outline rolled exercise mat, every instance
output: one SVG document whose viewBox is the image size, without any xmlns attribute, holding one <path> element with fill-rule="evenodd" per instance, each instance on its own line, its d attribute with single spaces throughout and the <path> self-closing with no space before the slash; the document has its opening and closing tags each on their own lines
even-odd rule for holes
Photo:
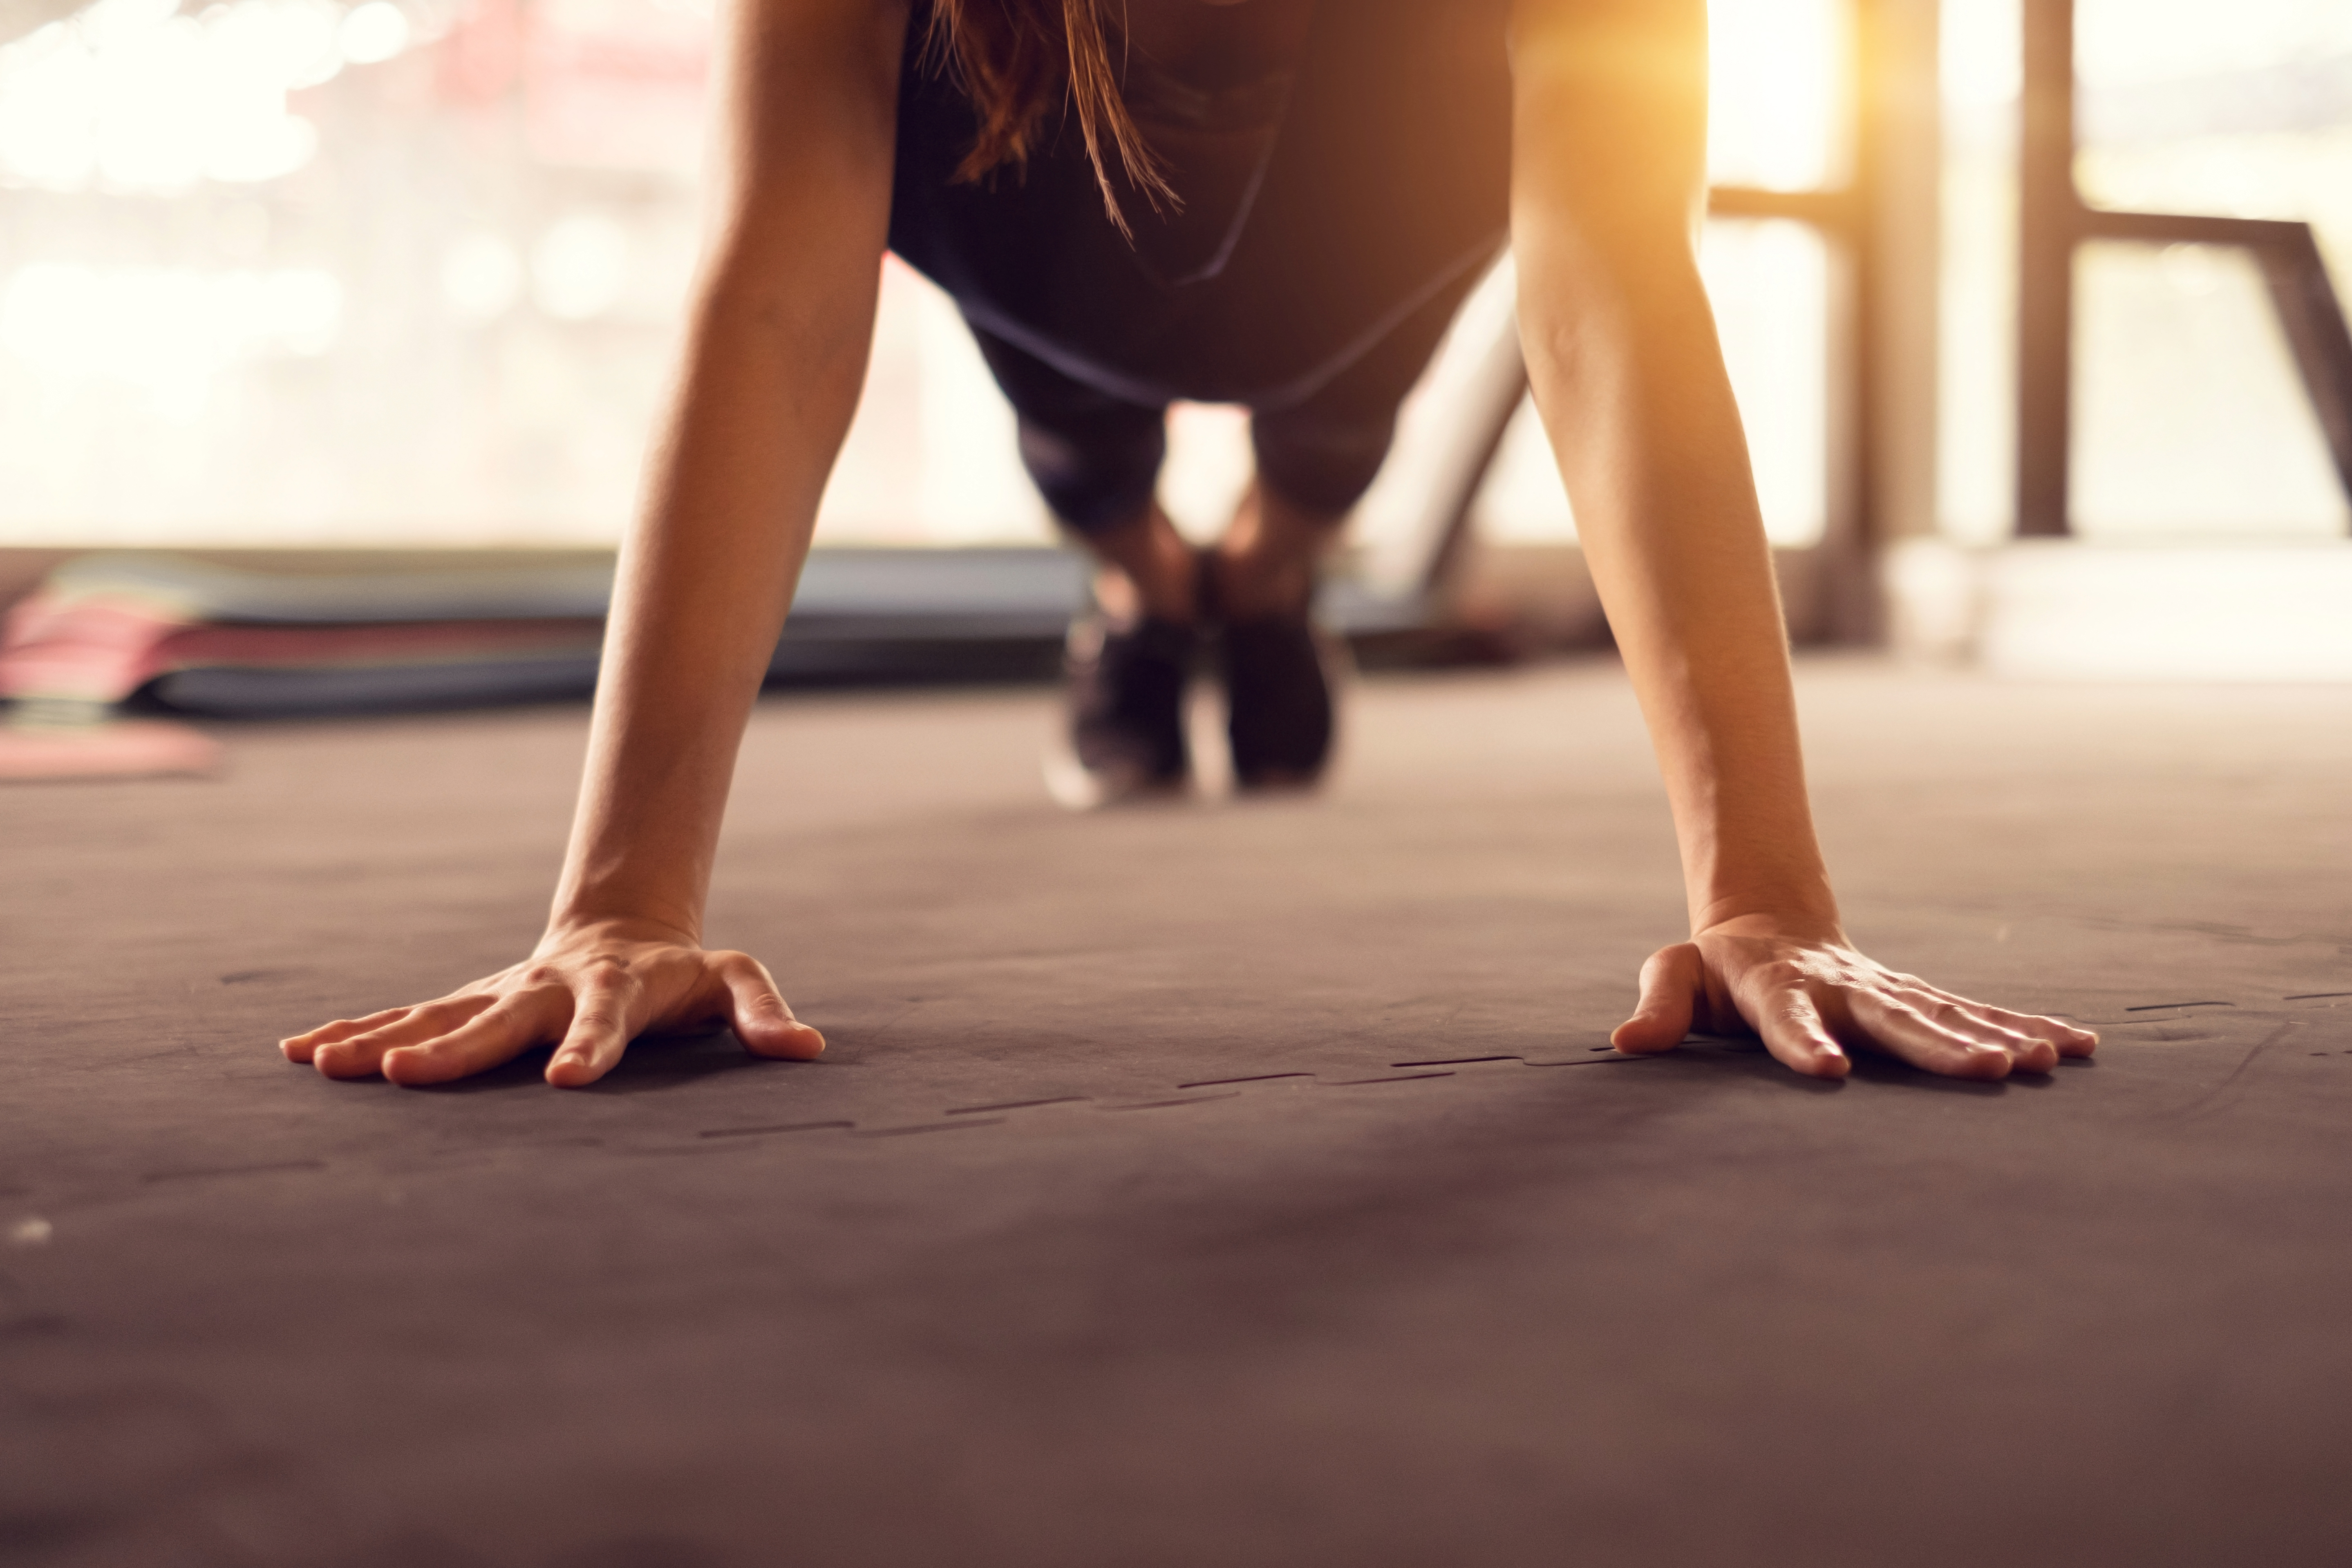
<svg viewBox="0 0 2352 1568">
<path fill-rule="evenodd" d="M 396 556 L 320 571 L 319 555 L 299 558 L 302 570 L 259 570 L 164 554 L 87 555 L 63 564 L 11 617 L 0 647 L 0 696 L 116 703 L 138 692 L 187 712 L 251 717 L 561 699 L 591 691 L 614 568 L 610 555 L 575 553 L 521 565 L 506 559 L 420 571 Z M 770 678 L 811 682 L 1035 676 L 1056 662 L 1064 626 L 1087 589 L 1085 563 L 1061 549 L 1025 547 L 823 548 L 810 555 Z"/>
<path fill-rule="evenodd" d="M 11 615 L 0 649 L 0 696 L 43 702 L 117 703 L 143 689 L 171 707 L 218 714 L 278 714 L 518 700 L 581 695 L 593 688 L 610 579 L 610 563 L 447 572 L 261 573 L 161 555 L 89 556 L 67 563 Z"/>
<path fill-rule="evenodd" d="M 420 568 L 394 554 L 360 556 L 349 565 L 322 552 L 299 556 L 306 563 L 335 562 L 332 569 L 273 570 L 259 566 L 230 566 L 169 553 L 128 552 L 89 554 L 63 563 L 49 574 L 37 596 L 53 604 L 99 600 L 142 605 L 182 624 L 297 625 L 530 620 L 603 619 L 608 606 L 614 563 L 609 552 L 568 552 L 543 563 L 516 564 L 511 554 L 481 564 Z"/>
<path fill-rule="evenodd" d="M 35 599 L 13 615 L 0 664 L 0 696 L 114 704 L 146 688 L 170 706 L 202 712 L 290 711 L 453 700 L 491 701 L 527 696 L 575 695 L 593 687 L 603 623 L 593 620 L 504 621 L 327 625 L 186 625 L 137 604 L 92 599 L 58 605 Z"/>
</svg>

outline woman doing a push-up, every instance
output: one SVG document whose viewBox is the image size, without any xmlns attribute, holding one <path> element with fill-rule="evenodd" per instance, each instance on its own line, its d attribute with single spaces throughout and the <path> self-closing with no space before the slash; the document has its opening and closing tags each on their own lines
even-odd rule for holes
<svg viewBox="0 0 2352 1568">
<path fill-rule="evenodd" d="M 579 809 L 548 930 L 529 959 L 436 1001 L 321 1026 L 283 1046 L 326 1074 L 424 1085 L 476 1073 L 552 1043 L 551 1084 L 594 1082 L 641 1033 L 727 1024 L 754 1053 L 806 1059 L 824 1048 L 754 958 L 700 946 L 705 897 L 737 746 L 808 550 L 820 497 L 860 394 L 886 248 L 954 297 L 1019 417 L 1021 454 L 1054 511 L 1100 563 L 1099 613 L 1072 637 L 1069 786 L 1093 801 L 1181 787 L 1188 771 L 1180 704 L 1204 637 L 1214 639 L 1237 780 L 1245 788 L 1312 784 L 1330 749 L 1331 699 L 1308 611 L 1318 563 L 1388 450 L 1397 408 L 1467 289 L 1507 237 L 1517 258 L 1518 319 L 1532 389 L 1578 514 L 1580 538 L 1660 758 L 1681 845 L 1692 934 L 1648 961 L 1620 1050 L 1669 1050 L 1692 1029 L 1752 1032 L 1799 1073 L 1841 1077 L 1853 1049 L 1879 1050 L 1935 1072 L 1990 1079 L 2093 1051 L 2090 1033 L 1965 1000 L 1865 958 L 1843 931 L 1806 801 L 1785 637 L 1742 433 L 1695 256 L 1706 147 L 1706 0 L 732 0 L 725 13 L 717 199 L 676 395 L 645 505 L 625 539 Z M 1196 553 L 1154 502 L 1167 405 L 1179 397 L 1249 408 L 1257 476 L 1223 540 Z"/>
</svg>

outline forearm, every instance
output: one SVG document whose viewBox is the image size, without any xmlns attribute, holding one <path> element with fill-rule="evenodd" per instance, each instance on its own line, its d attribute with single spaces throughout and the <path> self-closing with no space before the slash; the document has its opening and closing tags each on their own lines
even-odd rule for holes
<svg viewBox="0 0 2352 1568">
<path fill-rule="evenodd" d="M 1593 253 L 1574 234 L 1521 234 L 1521 325 L 1532 384 L 1576 509 L 1580 539 L 1654 742 L 1677 828 L 1694 931 L 1756 913 L 1836 931 L 1838 918 L 1809 812 L 1782 618 L 1738 418 L 1699 277 L 1685 245 L 1649 255 Z"/>
<path fill-rule="evenodd" d="M 698 310 L 676 405 L 652 462 L 647 500 L 624 542 L 576 826 L 554 910 L 558 923 L 618 917 L 653 921 L 696 938 L 739 741 L 804 561 L 824 479 L 853 409 L 867 324 L 856 314 L 829 344 L 729 289 L 722 279 Z"/>
<path fill-rule="evenodd" d="M 676 394 L 649 468 L 646 493 L 621 553 L 581 797 L 551 920 L 556 927 L 627 920 L 697 942 L 724 805 L 742 731 L 806 555 L 823 489 L 855 409 L 871 338 L 890 198 L 898 69 L 908 16 L 904 0 L 728 0 L 721 9 L 709 232 Z"/>
<path fill-rule="evenodd" d="M 1653 735 L 1676 822 L 1694 930 L 1759 913 L 1834 933 L 1838 922 L 1807 805 L 1783 626 L 1740 424 L 1696 258 L 1695 235 L 1706 191 L 1706 12 L 1702 0 L 1518 0 L 1515 11 L 1514 247 L 1519 271 L 1519 323 L 1533 389 L 1577 513 L 1580 539 Z"/>
</svg>

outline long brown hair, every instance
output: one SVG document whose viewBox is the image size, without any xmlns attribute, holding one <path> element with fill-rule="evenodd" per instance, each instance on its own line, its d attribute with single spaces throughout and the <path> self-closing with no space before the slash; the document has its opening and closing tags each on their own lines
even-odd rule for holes
<svg viewBox="0 0 2352 1568">
<path fill-rule="evenodd" d="M 1125 234 L 1128 230 L 1106 160 L 1106 142 L 1115 151 L 1121 172 L 1156 210 L 1177 201 L 1161 168 L 1127 110 L 1111 53 L 1112 30 L 1105 22 L 1109 0 L 932 0 L 928 44 L 936 63 L 952 66 L 980 120 L 978 134 L 956 177 L 974 181 L 1003 166 L 1021 164 L 1040 143 L 1046 118 L 1060 96 L 1075 115 L 1112 221 Z"/>
</svg>

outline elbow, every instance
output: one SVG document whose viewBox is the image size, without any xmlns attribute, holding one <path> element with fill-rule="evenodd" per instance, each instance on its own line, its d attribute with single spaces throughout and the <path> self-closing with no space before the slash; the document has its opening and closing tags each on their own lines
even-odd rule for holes
<svg viewBox="0 0 2352 1568">
<path fill-rule="evenodd" d="M 1515 237 L 1519 333 L 1531 367 L 1588 361 L 1594 353 L 1612 353 L 1641 361 L 1695 331 L 1712 335 L 1713 320 L 1694 244 L 1688 238 L 1662 235 L 1648 243 L 1594 245 L 1548 234 L 1527 240 Z"/>
<path fill-rule="evenodd" d="M 1625 192 L 1601 192 L 1522 196 L 1513 204 L 1512 237 L 1523 279 L 1531 272 L 1578 289 L 1605 293 L 1638 294 L 1652 289 L 1686 286 L 1698 277 L 1698 247 L 1705 209 L 1703 198 L 1645 192 L 1638 197 Z"/>
</svg>

